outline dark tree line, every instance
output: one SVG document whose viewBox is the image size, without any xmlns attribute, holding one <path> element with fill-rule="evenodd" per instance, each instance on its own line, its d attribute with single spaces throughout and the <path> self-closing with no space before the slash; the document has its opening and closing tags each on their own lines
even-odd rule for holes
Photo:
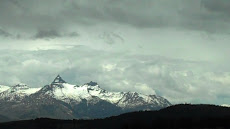
<svg viewBox="0 0 230 129">
<path fill-rule="evenodd" d="M 157 111 L 149 111 L 135 112 L 123 114 L 119 116 L 116 116 L 103 119 L 85 120 L 60 120 L 44 118 L 40 118 L 32 120 L 17 121 L 15 122 L 0 123 L 0 129 L 230 129 L 230 108 L 226 108 L 218 106 L 210 105 L 191 105 L 185 104 L 187 105 L 179 105 L 173 106 Z"/>
</svg>

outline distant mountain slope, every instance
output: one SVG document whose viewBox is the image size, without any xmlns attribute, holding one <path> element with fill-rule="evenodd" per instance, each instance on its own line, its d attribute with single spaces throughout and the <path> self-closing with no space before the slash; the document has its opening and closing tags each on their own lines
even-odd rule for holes
<svg viewBox="0 0 230 129">
<path fill-rule="evenodd" d="M 162 97 L 155 95 L 146 95 L 140 94 L 136 92 L 110 92 L 103 89 L 95 82 L 90 82 L 79 86 L 70 84 L 65 81 L 58 75 L 50 85 L 47 85 L 41 88 L 31 88 L 24 84 L 19 84 L 10 88 L 6 89 L 0 93 L 0 104 L 8 106 L 0 106 L 0 114 L 6 116 L 10 116 L 15 119 L 28 119 L 40 117 L 45 117 L 61 119 L 86 118 L 102 118 L 120 114 L 126 112 L 144 110 L 155 110 L 163 108 L 172 105 L 167 100 Z"/>
<path fill-rule="evenodd" d="M 229 129 L 230 127 L 229 120 L 230 122 L 230 108 L 212 105 L 190 105 L 186 104 L 186 105 L 180 104 L 182 105 L 176 105 L 157 111 L 146 111 L 127 113 L 117 116 L 107 118 L 103 119 L 89 120 L 66 120 L 44 119 L 46 118 L 32 120 L 4 123 L 0 124 L 0 128 L 21 129 L 29 128 L 30 129 L 42 129 L 40 128 L 49 129 L 93 129 L 91 128 L 98 129 Z"/>
</svg>

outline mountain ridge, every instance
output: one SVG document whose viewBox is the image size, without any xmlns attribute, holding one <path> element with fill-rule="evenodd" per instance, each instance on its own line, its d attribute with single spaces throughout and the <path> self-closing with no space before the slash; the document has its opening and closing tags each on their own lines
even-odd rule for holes
<svg viewBox="0 0 230 129">
<path fill-rule="evenodd" d="M 0 114 L 6 116 L 10 115 L 16 118 L 20 119 L 24 119 L 40 117 L 45 117 L 58 118 L 62 116 L 67 119 L 76 118 L 101 118 L 119 114 L 132 111 L 145 110 L 156 110 L 172 105 L 167 99 L 156 95 L 146 95 L 140 94 L 136 92 L 110 92 L 103 89 L 95 82 L 90 82 L 79 86 L 77 85 L 73 85 L 68 83 L 58 75 L 51 84 L 43 86 L 42 88 L 30 88 L 23 84 L 14 86 L 0 93 L 0 104 L 3 103 L 12 107 L 13 106 L 15 108 L 10 108 L 10 112 L 2 106 L 0 108 Z"/>
</svg>

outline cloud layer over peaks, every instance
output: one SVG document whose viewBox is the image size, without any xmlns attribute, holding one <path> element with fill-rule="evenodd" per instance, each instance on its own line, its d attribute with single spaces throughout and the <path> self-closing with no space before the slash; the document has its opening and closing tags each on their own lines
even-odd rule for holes
<svg viewBox="0 0 230 129">
<path fill-rule="evenodd" d="M 75 84 L 82 84 L 92 81 L 98 82 L 103 88 L 114 91 L 135 91 L 147 94 L 158 94 L 163 96 L 174 103 L 190 102 L 193 103 L 210 103 L 221 104 L 230 102 L 230 91 L 229 87 L 230 83 L 229 53 L 230 41 L 229 35 L 230 25 L 230 1 L 226 0 L 128 0 L 58 0 L 41 0 L 37 1 L 29 0 L 0 0 L 0 84 L 13 85 L 22 82 L 34 87 L 42 86 L 50 83 L 57 74 L 61 74 L 66 81 Z"/>
</svg>

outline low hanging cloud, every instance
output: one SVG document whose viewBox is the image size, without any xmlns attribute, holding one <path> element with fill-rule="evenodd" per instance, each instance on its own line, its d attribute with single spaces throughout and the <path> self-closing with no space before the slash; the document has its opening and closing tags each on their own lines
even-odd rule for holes
<svg viewBox="0 0 230 129">
<path fill-rule="evenodd" d="M 77 32 L 73 32 L 61 34 L 59 31 L 55 30 L 39 30 L 33 37 L 33 39 L 52 39 L 56 38 L 69 37 L 76 37 L 80 36 Z"/>
<path fill-rule="evenodd" d="M 134 91 L 146 94 L 157 94 L 165 97 L 173 103 L 187 102 L 198 103 L 200 102 L 205 103 L 225 103 L 230 100 L 225 96 L 228 95 L 230 90 L 228 86 L 229 84 L 228 78 L 230 77 L 230 72 L 220 72 L 214 67 L 218 64 L 209 65 L 209 62 L 190 61 L 170 58 L 163 58 L 159 56 L 147 55 L 149 56 L 141 56 L 124 53 L 111 53 L 104 51 L 100 51 L 82 46 L 71 48 L 72 49 L 62 50 L 28 51 L 29 52 L 22 51 L 6 53 L 2 52 L 0 58 L 3 62 L 0 63 L 1 69 L 0 75 L 2 84 L 14 85 L 21 82 L 25 83 L 33 87 L 40 87 L 45 85 L 51 83 L 54 77 L 59 73 L 69 83 L 80 85 L 92 81 L 98 82 L 102 88 L 111 91 Z M 117 58 L 121 54 L 124 56 Z M 16 55 L 24 55 L 20 57 Z"/>
<path fill-rule="evenodd" d="M 80 36 L 80 34 L 76 32 L 69 32 L 71 33 L 64 34 L 64 36 L 69 37 L 76 37 Z"/>
<path fill-rule="evenodd" d="M 41 30 L 37 32 L 34 37 L 36 39 L 51 38 L 56 38 L 62 36 L 59 34 L 60 33 L 54 30 Z"/>
</svg>

